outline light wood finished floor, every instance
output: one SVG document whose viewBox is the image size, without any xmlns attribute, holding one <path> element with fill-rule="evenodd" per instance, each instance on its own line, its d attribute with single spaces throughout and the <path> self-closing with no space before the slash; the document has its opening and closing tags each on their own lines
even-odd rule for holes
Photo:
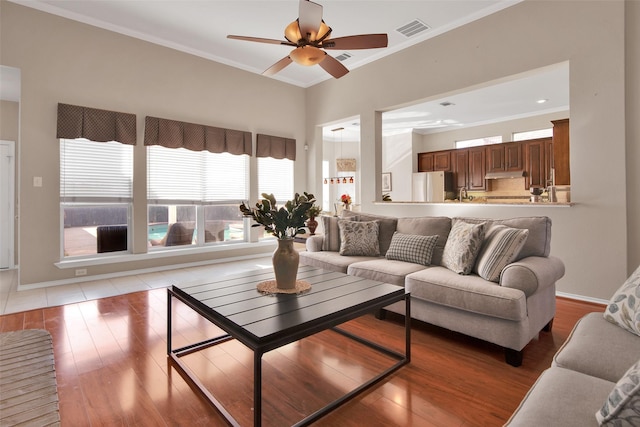
<svg viewBox="0 0 640 427">
<path fill-rule="evenodd" d="M 183 379 L 168 361 L 166 354 L 166 289 L 157 289 L 0 316 L 0 332 L 43 327 L 53 335 L 62 426 L 212 426 L 225 425 L 222 419 Z M 549 366 L 553 355 L 566 338 L 576 321 L 587 312 L 602 311 L 603 306 L 558 298 L 558 313 L 551 333 L 543 333 L 525 348 L 523 366 L 516 368 L 504 364 L 502 348 L 425 324 L 413 323 L 412 363 L 314 424 L 320 426 L 498 426 L 505 422 L 541 372 Z M 328 330 L 315 336 L 266 354 L 263 360 L 264 382 L 263 426 L 280 426 L 290 425 L 388 365 L 390 361 Z M 242 425 L 252 425 L 252 354 L 239 343 L 232 341 L 184 358 Z M 396 315 L 382 321 L 368 315 L 347 324 L 346 328 L 401 350 L 403 343 L 403 325 Z M 216 334 L 216 329 L 180 304 L 174 306 L 176 325 L 173 342 L 177 346 Z"/>
</svg>

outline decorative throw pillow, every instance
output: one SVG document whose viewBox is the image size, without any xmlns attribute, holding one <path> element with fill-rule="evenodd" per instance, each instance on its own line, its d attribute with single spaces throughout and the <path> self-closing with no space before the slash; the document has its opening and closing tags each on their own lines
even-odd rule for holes
<svg viewBox="0 0 640 427">
<path fill-rule="evenodd" d="M 378 229 L 378 223 L 375 221 L 354 221 L 339 219 L 338 224 L 340 232 L 340 248 L 339 255 L 364 256 L 379 256 Z"/>
<path fill-rule="evenodd" d="M 640 360 L 632 366 L 618 382 L 609 395 L 607 400 L 601 409 L 595 414 L 600 426 L 630 426 L 637 425 L 640 415 Z"/>
<path fill-rule="evenodd" d="M 340 234 L 338 226 L 338 221 L 340 218 L 332 216 L 322 215 L 320 217 L 320 222 L 322 223 L 323 231 L 322 251 L 331 251 L 338 252 L 340 248 Z M 347 219 L 351 221 L 351 218 Z"/>
<path fill-rule="evenodd" d="M 395 260 L 419 264 L 429 266 L 438 237 L 437 235 L 431 236 L 413 235 L 394 232 L 389 248 L 386 253 L 385 257 L 389 260 Z"/>
<path fill-rule="evenodd" d="M 499 283 L 500 275 L 503 268 L 509 264 L 516 260 L 529 235 L 529 230 L 512 228 L 502 225 L 493 225 L 486 230 L 485 237 L 473 271 L 486 280 Z"/>
<path fill-rule="evenodd" d="M 610 322 L 616 324 L 632 333 L 640 336 L 640 265 L 614 294 L 609 303 L 604 313 L 604 318 Z"/>
<path fill-rule="evenodd" d="M 475 224 L 470 224 L 463 221 L 456 221 L 453 225 L 444 248 L 442 263 L 443 266 L 457 273 L 466 275 L 470 274 L 475 263 L 477 255 L 480 250 L 484 235 L 484 229 L 485 223 Z"/>
</svg>

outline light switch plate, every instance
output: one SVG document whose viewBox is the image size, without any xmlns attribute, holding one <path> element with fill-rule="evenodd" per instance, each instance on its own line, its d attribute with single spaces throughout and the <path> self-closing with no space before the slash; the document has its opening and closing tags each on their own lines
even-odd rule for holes
<svg viewBox="0 0 640 427">
<path fill-rule="evenodd" d="M 33 179 L 33 186 L 36 187 L 42 187 L 43 184 L 42 177 L 38 176 L 34 176 Z"/>
</svg>

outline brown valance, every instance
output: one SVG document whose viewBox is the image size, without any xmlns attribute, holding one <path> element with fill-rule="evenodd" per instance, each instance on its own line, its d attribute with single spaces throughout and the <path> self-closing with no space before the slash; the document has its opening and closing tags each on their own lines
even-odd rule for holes
<svg viewBox="0 0 640 427">
<path fill-rule="evenodd" d="M 236 155 L 243 154 L 251 155 L 252 147 L 251 140 L 252 136 L 250 132 L 226 129 L 146 116 L 145 121 L 145 129 L 144 146 L 157 145 L 169 148 L 184 148 L 195 151 L 201 151 L 205 150 L 214 153 L 226 152 Z"/>
<path fill-rule="evenodd" d="M 280 137 L 261 134 L 257 134 L 257 141 L 256 153 L 257 157 L 271 157 L 277 159 L 281 159 L 286 158 L 294 161 L 296 157 L 296 143 L 295 139 L 292 139 Z"/>
<path fill-rule="evenodd" d="M 99 142 L 116 141 L 125 144 L 132 145 L 136 145 L 136 118 L 135 114 L 124 113 L 79 106 L 59 103 L 58 107 L 57 130 L 57 138 L 71 139 L 82 138 Z"/>
</svg>

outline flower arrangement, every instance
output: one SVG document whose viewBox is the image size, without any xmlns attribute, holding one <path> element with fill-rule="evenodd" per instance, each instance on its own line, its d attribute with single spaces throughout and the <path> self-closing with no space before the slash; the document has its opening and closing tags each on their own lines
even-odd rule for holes
<svg viewBox="0 0 640 427">
<path fill-rule="evenodd" d="M 351 196 L 348 194 L 343 194 L 341 197 L 341 202 L 346 206 L 344 207 L 351 205 L 352 201 Z"/>
<path fill-rule="evenodd" d="M 322 208 L 319 206 L 315 204 L 309 209 L 308 213 L 308 217 L 310 218 L 314 218 L 318 216 L 322 211 Z"/>
<path fill-rule="evenodd" d="M 263 193 L 261 200 L 257 202 L 255 208 L 250 208 L 243 202 L 239 207 L 243 215 L 252 218 L 257 222 L 254 226 L 263 226 L 267 232 L 272 234 L 279 239 L 290 239 L 305 232 L 304 226 L 308 216 L 308 212 L 314 204 L 316 200 L 314 195 L 304 192 L 304 195 L 295 194 L 294 199 L 287 201 L 282 207 L 278 207 L 274 195 Z"/>
</svg>

